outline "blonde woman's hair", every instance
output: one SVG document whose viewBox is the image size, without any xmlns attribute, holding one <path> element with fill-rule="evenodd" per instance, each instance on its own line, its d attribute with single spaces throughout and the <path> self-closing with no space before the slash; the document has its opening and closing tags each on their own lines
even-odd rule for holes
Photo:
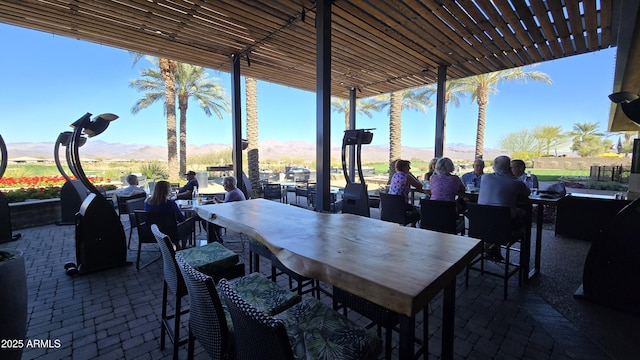
<svg viewBox="0 0 640 360">
<path fill-rule="evenodd" d="M 169 195 L 171 191 L 171 185 L 168 181 L 162 180 L 157 182 L 151 195 L 147 202 L 150 205 L 160 205 L 166 202 Z"/>
</svg>

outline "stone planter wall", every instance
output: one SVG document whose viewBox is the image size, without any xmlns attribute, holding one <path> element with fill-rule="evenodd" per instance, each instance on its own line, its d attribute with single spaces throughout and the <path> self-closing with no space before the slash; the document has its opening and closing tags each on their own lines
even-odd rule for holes
<svg viewBox="0 0 640 360">
<path fill-rule="evenodd" d="M 35 200 L 9 204 L 10 208 L 12 229 L 14 230 L 37 226 L 52 224 L 60 220 L 61 218 L 60 198 L 55 199 Z"/>
</svg>

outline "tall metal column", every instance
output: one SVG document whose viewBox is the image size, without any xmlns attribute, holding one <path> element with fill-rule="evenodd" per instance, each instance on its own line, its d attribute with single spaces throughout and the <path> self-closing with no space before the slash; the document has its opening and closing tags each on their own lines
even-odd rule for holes
<svg viewBox="0 0 640 360">
<path fill-rule="evenodd" d="M 245 187 L 242 172 L 243 167 L 242 160 L 242 128 L 241 95 L 240 72 L 240 58 L 239 54 L 233 54 L 231 57 L 231 91 L 232 113 L 232 157 L 234 174 L 237 180 L 237 187 L 244 192 L 246 188 Z M 248 197 L 253 194 L 244 194 Z"/>
<path fill-rule="evenodd" d="M 350 89 L 349 106 L 349 130 L 356 130 L 356 103 L 357 102 L 356 95 L 356 87 Z M 349 162 L 348 166 L 349 172 L 349 177 L 352 183 L 355 179 L 355 146 L 351 146 L 349 149 Z"/>
<path fill-rule="evenodd" d="M 442 157 L 444 152 L 444 142 L 445 120 L 444 116 L 445 112 L 445 103 L 446 81 L 446 76 L 447 66 L 438 66 L 438 76 L 436 100 L 436 119 L 435 136 L 434 157 Z"/>
<path fill-rule="evenodd" d="M 316 146 L 317 150 L 316 155 L 316 171 L 317 185 L 316 206 L 318 211 L 330 211 L 330 172 L 328 171 L 330 167 L 330 122 L 331 116 L 330 112 L 331 94 L 331 0 L 317 0 L 316 5 L 316 92 L 317 122 Z"/>
</svg>

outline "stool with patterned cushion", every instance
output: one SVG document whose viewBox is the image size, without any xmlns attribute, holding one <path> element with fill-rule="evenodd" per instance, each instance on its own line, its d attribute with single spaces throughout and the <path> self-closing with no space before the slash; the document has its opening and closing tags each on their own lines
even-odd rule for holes
<svg viewBox="0 0 640 360">
<path fill-rule="evenodd" d="M 217 274 L 226 269 L 239 263 L 239 255 L 217 242 L 213 242 L 202 246 L 183 249 L 178 251 L 188 263 L 199 271 L 211 276 L 215 279 Z"/>
<path fill-rule="evenodd" d="M 260 311 L 246 301 L 224 278 L 219 284 L 233 320 L 236 345 L 236 358 L 241 359 L 255 358 L 264 360 L 297 359 L 377 359 L 382 351 L 382 341 L 374 334 L 343 316 L 315 298 L 308 298 L 296 305 L 278 314 L 272 316 Z"/>
<path fill-rule="evenodd" d="M 189 345 L 188 358 L 193 359 L 195 339 L 203 346 L 210 357 L 216 359 L 225 358 L 234 353 L 233 333 L 234 329 L 232 321 L 224 302 L 218 294 L 212 278 L 198 271 L 187 262 L 179 251 L 175 258 L 188 291 L 190 307 L 189 334 Z M 261 274 L 253 273 L 225 283 L 238 293 L 244 295 L 253 306 L 268 314 L 276 314 L 298 303 L 301 299 L 297 294 L 279 286 Z"/>
<path fill-rule="evenodd" d="M 182 299 L 187 293 L 185 285 L 175 260 L 175 253 L 174 244 L 168 236 L 160 231 L 157 225 L 153 224 L 150 228 L 162 254 L 164 280 L 163 285 L 161 319 L 161 331 L 160 348 L 164 349 L 167 334 L 173 343 L 173 359 L 178 359 L 178 348 L 182 345 L 187 343 L 188 339 L 180 339 L 180 323 L 181 315 L 188 313 L 189 309 L 182 309 Z M 235 278 L 244 275 L 244 264 L 238 263 L 238 255 L 218 243 L 213 243 L 201 248 L 191 248 L 178 251 L 185 255 L 197 266 L 207 272 L 216 279 L 224 278 Z M 174 313 L 168 313 L 168 292 L 174 293 L 175 301 L 173 305 Z"/>
</svg>

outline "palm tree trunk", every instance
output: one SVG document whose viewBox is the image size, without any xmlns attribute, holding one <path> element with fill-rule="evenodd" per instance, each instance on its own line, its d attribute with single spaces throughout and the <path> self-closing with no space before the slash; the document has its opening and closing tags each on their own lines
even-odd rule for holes
<svg viewBox="0 0 640 360">
<path fill-rule="evenodd" d="M 397 92 L 390 93 L 390 130 L 389 134 L 390 138 L 389 169 L 389 175 L 388 182 L 390 182 L 395 170 L 395 163 L 401 156 L 401 124 L 402 102 L 402 91 Z"/>
<path fill-rule="evenodd" d="M 176 123 L 176 105 L 175 100 L 176 96 L 175 79 L 175 74 L 177 70 L 177 61 L 162 58 L 158 60 L 162 76 L 165 81 L 165 112 L 167 124 L 167 138 L 168 158 L 169 178 L 174 179 L 179 178 L 177 152 Z"/>
<path fill-rule="evenodd" d="M 257 97 L 257 84 L 256 79 L 247 77 L 245 77 L 246 104 L 247 120 L 248 159 L 248 167 L 249 179 L 251 183 L 252 189 L 259 189 L 259 182 L 260 178 L 259 169 L 258 128 Z"/>
<path fill-rule="evenodd" d="M 187 171 L 186 167 L 187 159 L 187 137 L 186 133 L 187 127 L 187 119 L 188 101 L 188 97 L 179 95 L 178 97 L 179 105 L 180 120 L 179 133 L 179 174 L 183 174 Z"/>
<path fill-rule="evenodd" d="M 483 87 L 478 89 L 477 103 L 478 105 L 478 114 L 477 133 L 476 137 L 475 158 L 483 158 L 484 146 L 484 138 L 486 119 L 486 106 L 488 102 L 488 88 Z"/>
</svg>

